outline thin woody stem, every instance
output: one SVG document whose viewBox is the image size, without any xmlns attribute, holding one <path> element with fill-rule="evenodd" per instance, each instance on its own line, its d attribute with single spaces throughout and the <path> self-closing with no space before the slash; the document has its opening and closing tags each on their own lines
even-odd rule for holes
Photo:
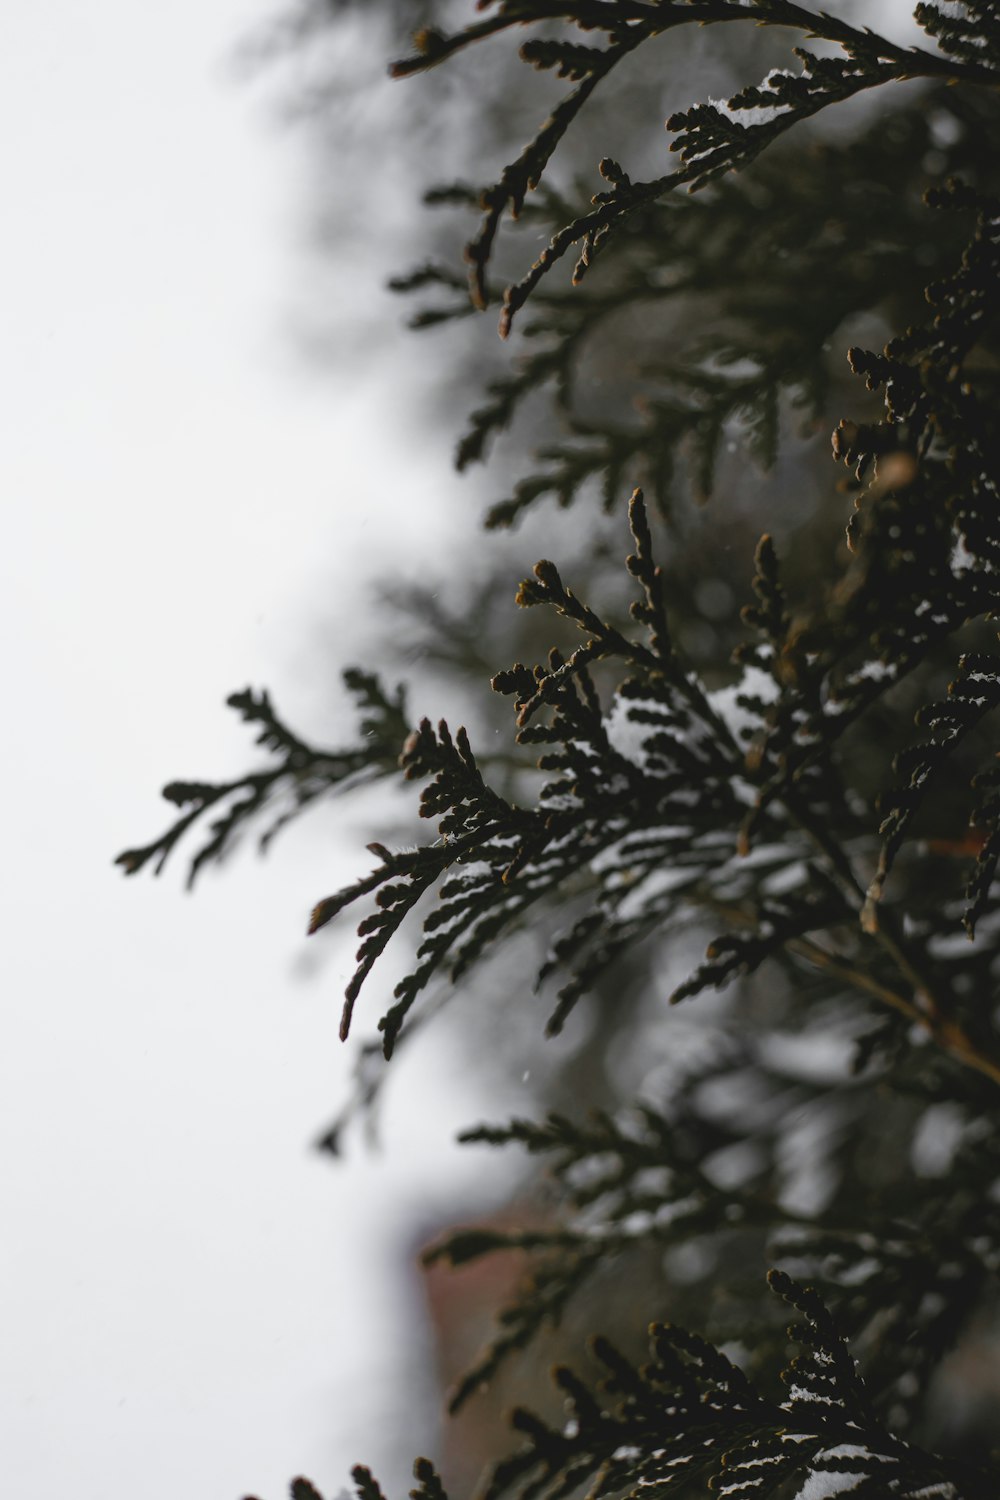
<svg viewBox="0 0 1000 1500">
<path fill-rule="evenodd" d="M 873 53 L 893 64 L 900 79 L 925 77 L 997 87 L 999 81 L 993 71 L 917 47 L 898 44 L 868 29 L 860 30 L 841 19 L 783 0 L 748 7 L 728 0 L 707 0 L 700 4 L 657 4 L 642 0 L 588 0 L 555 0 L 551 3 L 507 4 L 502 12 L 448 36 L 436 36 L 426 50 L 392 64 L 391 75 L 401 78 L 431 67 L 475 42 L 517 26 L 529 25 L 544 19 L 560 19 L 610 31 L 629 22 L 642 24 L 654 36 L 687 24 L 701 25 L 751 21 L 756 25 L 785 27 L 803 32 L 805 36 L 838 44 L 849 54 Z"/>
<path fill-rule="evenodd" d="M 878 926 L 869 932 L 919 998 L 908 997 L 845 965 L 813 944 L 816 960 L 832 971 L 836 970 L 852 983 L 899 1011 L 927 1031 L 937 1044 L 967 1065 L 1000 1083 L 1000 1063 L 976 1045 L 959 1024 L 950 1018 L 948 1004 L 939 994 L 921 959 L 907 950 L 897 932 L 890 912 L 882 909 Z M 782 799 L 787 809 L 802 829 L 812 838 L 832 866 L 852 914 L 859 917 L 867 897 L 865 887 L 855 874 L 848 856 L 826 827 L 816 823 L 793 795 Z M 855 911 L 854 898 L 861 902 Z"/>
<path fill-rule="evenodd" d="M 784 945 L 786 950 L 804 958 L 892 1008 L 927 1032 L 935 1044 L 962 1062 L 1000 1085 L 1000 1062 L 981 1049 L 958 1024 L 949 1020 L 937 1009 L 923 1010 L 912 998 L 882 983 L 869 974 L 830 952 L 808 938 L 793 938 Z"/>
</svg>

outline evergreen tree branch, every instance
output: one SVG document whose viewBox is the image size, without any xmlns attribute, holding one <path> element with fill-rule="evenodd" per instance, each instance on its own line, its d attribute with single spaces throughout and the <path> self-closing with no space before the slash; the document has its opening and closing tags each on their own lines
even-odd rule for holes
<svg viewBox="0 0 1000 1500">
<path fill-rule="evenodd" d="M 788 28 L 841 47 L 843 58 L 820 58 L 798 47 L 794 50 L 804 69 L 799 76 L 774 71 L 760 88 L 746 89 L 729 100 L 724 111 L 710 103 L 672 116 L 667 127 L 679 134 L 672 147 L 685 163 L 677 172 L 635 185 L 610 158 L 602 162 L 602 171 L 614 183 L 611 191 L 594 197 L 595 208 L 559 231 L 526 275 L 505 292 L 500 331 L 506 338 L 516 314 L 542 278 L 573 244 L 584 243 L 573 279 L 578 281 L 609 234 L 634 213 L 684 185 L 693 191 L 734 169 L 745 167 L 793 125 L 824 108 L 880 84 L 922 78 L 997 87 L 1000 71 L 981 62 L 895 44 L 868 28 L 860 30 L 843 21 L 784 0 L 753 0 L 750 5 L 728 0 L 707 4 L 611 4 L 601 0 L 551 5 L 501 0 L 498 14 L 448 37 L 429 27 L 417 34 L 417 55 L 392 65 L 393 76 L 403 77 L 435 65 L 466 46 L 512 26 L 561 19 L 586 31 L 603 30 L 609 43 L 604 50 L 558 41 L 524 44 L 521 55 L 536 66 L 555 67 L 578 84 L 559 104 L 521 155 L 481 197 L 485 214 L 480 230 L 467 249 L 474 305 L 486 307 L 486 272 L 500 220 L 507 208 L 516 219 L 528 192 L 537 187 L 551 155 L 582 106 L 618 61 L 641 44 L 680 25 L 739 21 Z M 740 112 L 764 110 L 765 120 L 739 120 Z"/>
<path fill-rule="evenodd" d="M 780 1401 L 760 1393 L 742 1371 L 709 1342 L 674 1325 L 650 1325 L 650 1363 L 638 1368 L 606 1338 L 596 1337 L 591 1348 L 605 1375 L 594 1389 L 566 1366 L 558 1366 L 552 1376 L 564 1399 L 570 1418 L 556 1429 L 522 1406 L 515 1410 L 510 1422 L 522 1439 L 522 1448 L 493 1467 L 480 1493 L 482 1500 L 498 1500 L 509 1493 L 523 1500 L 560 1500 L 586 1484 L 593 1500 L 616 1494 L 635 1495 L 651 1487 L 663 1494 L 713 1491 L 732 1500 L 771 1500 L 820 1477 L 828 1494 L 849 1492 L 863 1500 L 927 1500 L 987 1500 L 989 1482 L 893 1438 L 873 1413 L 866 1389 L 826 1307 L 814 1289 L 800 1286 L 782 1271 L 769 1273 L 770 1288 L 799 1315 L 787 1332 L 800 1351 L 781 1374 L 787 1393 Z M 360 1500 L 373 1500 L 371 1475 L 355 1470 Z M 831 1486 L 839 1474 L 845 1484 Z"/>
<path fill-rule="evenodd" d="M 278 718 L 266 690 L 256 694 L 250 689 L 231 695 L 227 701 L 246 722 L 262 726 L 255 742 L 267 749 L 276 760 L 264 770 L 247 772 L 232 780 L 218 783 L 179 781 L 168 784 L 161 795 L 176 806 L 190 808 L 151 844 L 126 850 L 115 858 L 127 874 L 135 874 L 152 861 L 154 873 L 159 874 L 177 845 L 211 811 L 220 813 L 210 825 L 209 836 L 190 861 L 187 886 L 191 887 L 205 863 L 222 860 L 246 826 L 262 814 L 280 808 L 259 839 L 262 852 L 285 825 L 323 795 L 389 774 L 396 769 L 400 747 L 408 731 L 403 690 L 389 696 L 374 676 L 353 667 L 344 671 L 344 682 L 359 704 L 361 744 L 354 749 L 329 751 L 307 745 Z"/>
</svg>

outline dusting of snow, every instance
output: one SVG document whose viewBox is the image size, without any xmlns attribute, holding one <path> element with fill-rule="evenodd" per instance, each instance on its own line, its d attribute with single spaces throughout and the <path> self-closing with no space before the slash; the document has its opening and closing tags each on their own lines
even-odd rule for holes
<svg viewBox="0 0 1000 1500">
<path fill-rule="evenodd" d="M 745 666 L 739 680 L 731 686 L 716 690 L 707 695 L 710 704 L 715 712 L 726 724 L 735 738 L 739 741 L 742 731 L 747 730 L 752 733 L 760 728 L 760 718 L 738 700 L 742 698 L 759 699 L 766 704 L 772 704 L 780 694 L 779 686 L 770 674 L 751 664 Z"/>
<path fill-rule="evenodd" d="M 875 681 L 881 681 L 895 677 L 896 673 L 896 664 L 876 659 L 864 663 L 855 674 L 859 679 L 869 679 Z"/>
<path fill-rule="evenodd" d="M 915 1130 L 911 1148 L 911 1159 L 915 1172 L 921 1177 L 944 1177 L 951 1169 L 965 1130 L 965 1115 L 955 1103 L 944 1102 L 929 1107 L 922 1116 Z"/>
<path fill-rule="evenodd" d="M 617 694 L 604 721 L 604 728 L 613 749 L 621 756 L 637 766 L 643 767 L 646 762 L 645 743 L 659 726 L 639 722 L 630 711 L 639 709 L 654 714 L 662 720 L 662 728 L 666 728 L 670 721 L 663 704 L 654 700 L 628 699 Z"/>
<path fill-rule="evenodd" d="M 703 372 L 714 375 L 724 374 L 735 380 L 748 380 L 759 378 L 765 369 L 760 361 L 749 356 L 729 357 L 716 351 L 701 361 L 699 367 Z"/>
<path fill-rule="evenodd" d="M 654 1218 L 657 1229 L 664 1229 L 692 1214 L 700 1211 L 703 1206 L 700 1199 L 694 1196 L 688 1197 L 659 1205 L 656 1210 Z"/>
<path fill-rule="evenodd" d="M 822 1211 L 830 1201 L 836 1186 L 836 1174 L 829 1159 L 840 1137 L 841 1113 L 837 1101 L 815 1101 L 792 1116 L 777 1144 L 777 1164 L 781 1179 L 779 1200 L 783 1207 L 803 1215 L 812 1216 Z"/>
<path fill-rule="evenodd" d="M 618 902 L 617 913 L 621 919 L 627 920 L 643 914 L 658 898 L 666 896 L 690 883 L 699 873 L 699 868 L 688 866 L 664 868 L 651 871 L 637 881 Z"/>
<path fill-rule="evenodd" d="M 742 1188 L 767 1165 L 762 1150 L 751 1142 L 743 1141 L 719 1149 L 702 1159 L 701 1168 L 710 1183 L 724 1191 Z"/>
<path fill-rule="evenodd" d="M 959 576 L 973 568 L 977 560 L 975 556 L 969 549 L 963 537 L 960 533 L 952 549 L 950 560 L 950 567 L 953 574 Z"/>
<path fill-rule="evenodd" d="M 827 699 L 823 706 L 823 712 L 826 717 L 836 717 L 848 711 L 856 705 L 855 693 L 870 684 L 889 683 L 895 681 L 898 675 L 898 663 L 872 658 L 850 673 L 838 690 Z M 920 615 L 932 607 L 925 601 L 915 612 Z"/>
<path fill-rule="evenodd" d="M 785 865 L 766 876 L 761 885 L 762 893 L 769 897 L 780 896 L 805 887 L 809 878 L 808 864 L 802 860 Z"/>
<path fill-rule="evenodd" d="M 822 1398 L 814 1389 L 796 1384 L 790 1384 L 788 1392 L 788 1402 L 798 1405 L 819 1403 L 829 1405 L 829 1398 Z"/>
<path fill-rule="evenodd" d="M 830 1500 L 834 1497 L 849 1494 L 859 1486 L 868 1476 L 865 1472 L 834 1472 L 818 1470 L 810 1473 L 804 1484 L 796 1493 L 795 1500 Z"/>
<path fill-rule="evenodd" d="M 849 1076 L 855 1048 L 854 1038 L 827 1032 L 816 1032 L 800 1034 L 776 1031 L 761 1039 L 761 1054 L 767 1065 L 784 1075 L 819 1084 L 830 1084 L 842 1081 Z"/>
<path fill-rule="evenodd" d="M 727 119 L 748 128 L 771 123 L 776 118 L 791 111 L 792 105 L 785 103 L 738 107 L 734 108 L 729 101 L 709 97 L 708 103 Z M 759 87 L 761 91 L 773 91 L 775 79 L 782 77 L 795 77 L 789 70 L 772 69 L 765 78 Z"/>
<path fill-rule="evenodd" d="M 932 957 L 939 960 L 956 959 L 964 958 L 968 954 L 969 942 L 968 935 L 962 930 L 961 932 L 935 935 L 928 943 L 928 950 Z"/>
<path fill-rule="evenodd" d="M 853 1264 L 842 1269 L 837 1276 L 838 1284 L 845 1287 L 861 1285 L 877 1273 L 881 1268 L 880 1261 L 867 1255 Z"/>
<path fill-rule="evenodd" d="M 654 830 L 646 830 L 624 837 L 611 846 L 600 851 L 591 861 L 591 867 L 596 874 L 605 875 L 617 870 L 629 872 L 640 852 L 648 857 L 650 840 L 655 832 L 656 843 L 664 845 L 664 853 L 670 852 L 667 847 L 674 842 L 687 841 L 692 834 L 688 824 L 662 825 Z"/>
</svg>

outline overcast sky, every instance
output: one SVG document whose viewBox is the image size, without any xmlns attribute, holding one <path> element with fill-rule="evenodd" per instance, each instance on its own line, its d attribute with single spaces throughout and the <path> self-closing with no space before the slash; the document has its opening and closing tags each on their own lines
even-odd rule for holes
<svg viewBox="0 0 1000 1500">
<path fill-rule="evenodd" d="M 335 1033 L 350 939 L 310 981 L 295 974 L 313 901 L 367 866 L 364 832 L 323 816 L 291 833 L 266 863 L 243 854 L 191 898 L 181 892 L 181 871 L 125 881 L 111 856 L 160 832 L 169 812 L 156 793 L 168 778 L 233 774 L 250 760 L 248 738 L 222 706 L 225 694 L 250 682 L 273 686 L 279 705 L 310 732 L 335 740 L 335 669 L 354 659 L 351 620 L 367 546 L 403 561 L 451 488 L 447 444 L 410 432 L 392 384 L 406 385 L 405 356 L 380 350 L 381 387 L 362 363 L 337 377 L 305 372 L 287 332 L 309 256 L 302 246 L 308 176 L 302 139 L 276 128 L 273 101 L 233 79 L 232 48 L 274 6 L 243 0 L 178 0 L 166 7 L 54 0 L 0 11 L 0 171 L 4 216 L 0 357 L 3 659 L 3 1045 L 0 1051 L 3 1307 L 0 1347 L 0 1492 L 23 1499 L 233 1500 L 249 1491 L 276 1498 L 301 1470 L 335 1491 L 358 1458 L 393 1467 L 391 1447 L 433 1452 L 434 1395 L 415 1405 L 422 1314 L 407 1225 L 454 1211 L 448 1138 L 477 1114 L 436 1045 L 389 1103 L 384 1157 L 355 1153 L 341 1170 L 308 1149 L 344 1094 L 347 1066 Z M 380 265 L 363 264 L 351 295 L 379 297 Z M 316 645 L 340 624 L 341 656 L 333 662 Z"/>
</svg>

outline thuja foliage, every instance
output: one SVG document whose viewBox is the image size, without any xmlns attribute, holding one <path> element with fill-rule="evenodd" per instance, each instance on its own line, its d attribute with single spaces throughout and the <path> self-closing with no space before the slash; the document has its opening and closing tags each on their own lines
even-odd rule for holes
<svg viewBox="0 0 1000 1500">
<path fill-rule="evenodd" d="M 545 1165 L 556 1207 L 525 1227 L 469 1226 L 444 1236 L 426 1255 L 454 1265 L 517 1250 L 526 1270 L 488 1345 L 451 1392 L 459 1409 L 528 1348 L 631 1276 L 651 1325 L 645 1364 L 631 1326 L 598 1332 L 589 1373 L 557 1367 L 562 1419 L 514 1411 L 520 1446 L 482 1481 L 484 1499 L 661 1494 L 963 1500 L 1000 1493 L 989 1400 L 997 1388 L 1000 1247 L 999 779 L 993 712 L 1000 703 L 1000 343 L 1000 8 L 991 0 L 917 6 L 921 40 L 896 42 L 873 27 L 784 0 L 484 0 L 450 28 L 428 22 L 394 73 L 420 74 L 495 36 L 516 35 L 522 62 L 551 76 L 555 104 L 540 129 L 481 192 L 446 183 L 431 199 L 479 213 L 461 268 L 433 260 L 398 279 L 423 330 L 455 323 L 501 297 L 500 333 L 523 332 L 523 354 L 474 407 L 457 455 L 465 468 L 507 430 L 545 434 L 487 525 L 505 527 L 549 498 L 573 507 L 574 541 L 609 511 L 624 570 L 587 569 L 580 585 L 546 559 L 519 586 L 515 604 L 544 618 L 552 649 L 496 670 L 491 688 L 512 703 L 508 766 L 501 781 L 464 728 L 408 718 L 405 697 L 358 670 L 347 675 L 362 715 L 355 749 L 310 747 L 280 721 L 266 693 L 232 698 L 270 757 L 263 768 L 226 784 L 173 783 L 164 794 L 184 812 L 158 841 L 120 856 L 129 873 L 193 840 L 191 878 L 264 814 L 263 837 L 325 793 L 402 772 L 433 830 L 421 843 L 372 844 L 373 869 L 315 904 L 310 933 L 356 908 L 361 942 L 341 1017 L 345 1038 L 372 968 L 419 923 L 417 947 L 378 1024 L 385 1059 L 442 994 L 472 995 L 474 969 L 530 931 L 548 944 L 533 977 L 547 1002 L 545 1027 L 638 1025 L 666 1062 L 611 1108 L 473 1127 L 469 1145 L 522 1148 Z M 711 40 L 766 27 L 787 62 L 726 98 L 694 100 L 667 120 L 675 166 L 644 181 L 607 155 L 589 202 L 558 164 L 563 141 L 620 71 L 671 68 L 673 34 L 695 25 Z M 696 568 L 745 590 L 741 619 L 693 632 Z M 703 543 L 713 506 L 760 536 L 739 559 Z M 655 122 L 628 115 L 629 86 L 615 94 L 618 157 Z M 414 1500 L 443 1497 L 438 1472 L 420 1460 Z M 767 1261 L 771 1290 L 797 1314 L 787 1335 L 762 1289 Z M 685 966 L 692 930 L 710 938 L 703 960 Z M 707 1016 L 695 1046 L 684 1008 L 701 1004 Z M 377 1481 L 356 1469 L 359 1500 L 379 1500 Z M 366 1050 L 363 1097 L 376 1088 Z"/>
<path fill-rule="evenodd" d="M 782 1373 L 783 1397 L 762 1395 L 738 1366 L 700 1336 L 656 1322 L 649 1329 L 649 1361 L 638 1367 L 603 1336 L 593 1340 L 592 1357 L 604 1374 L 590 1384 L 568 1367 L 556 1367 L 552 1377 L 565 1398 L 568 1420 L 554 1429 L 525 1409 L 514 1410 L 511 1423 L 524 1439 L 522 1449 L 495 1467 L 483 1489 L 484 1500 L 496 1500 L 510 1492 L 557 1498 L 587 1485 L 595 1497 L 652 1489 L 664 1493 L 714 1493 L 737 1500 L 763 1495 L 808 1493 L 797 1485 L 819 1478 L 826 1482 L 813 1495 L 851 1494 L 872 1500 L 887 1496 L 944 1497 L 959 1494 L 953 1478 L 939 1463 L 891 1436 L 876 1417 L 854 1362 L 820 1297 L 778 1270 L 769 1274 L 770 1287 L 801 1316 L 786 1332 L 799 1351 Z M 444 1494 L 439 1478 L 425 1459 L 416 1464 L 414 1500 L 436 1500 Z M 367 1469 L 353 1471 L 359 1500 L 375 1500 L 381 1493 Z M 993 1493 L 977 1476 L 961 1475 L 962 1493 L 972 1496 Z M 293 1500 L 320 1500 L 312 1486 L 300 1479 L 292 1485 Z"/>
</svg>

